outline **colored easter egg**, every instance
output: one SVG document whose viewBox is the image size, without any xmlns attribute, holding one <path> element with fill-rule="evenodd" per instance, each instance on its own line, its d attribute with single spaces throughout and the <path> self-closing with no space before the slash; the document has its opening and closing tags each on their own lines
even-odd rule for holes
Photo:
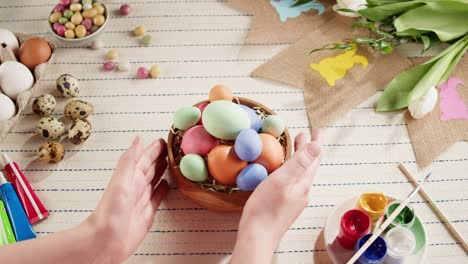
<svg viewBox="0 0 468 264">
<path fill-rule="evenodd" d="M 267 133 L 271 135 L 276 138 L 280 137 L 283 133 L 285 129 L 285 124 L 283 120 L 280 116 L 276 115 L 269 115 L 264 121 L 263 119 L 262 132 Z"/>
<path fill-rule="evenodd" d="M 241 160 L 248 161 L 252 161 L 258 158 L 262 151 L 262 142 L 259 135 L 255 130 L 249 128 L 243 130 L 237 135 L 234 146 L 235 151 L 237 155 Z"/>
<path fill-rule="evenodd" d="M 220 139 L 230 140 L 234 140 L 239 132 L 243 129 L 250 127 L 250 120 L 246 112 L 238 105 L 232 102 L 221 100 L 209 104 L 203 112 L 203 124 L 208 132 L 213 136 Z"/>
<path fill-rule="evenodd" d="M 248 164 L 246 161 L 243 161 L 238 158 L 232 146 L 221 145 L 212 149 L 208 155 L 208 169 L 212 177 L 217 181 L 222 184 L 231 185 L 235 184 L 237 176 Z"/>
<path fill-rule="evenodd" d="M 249 165 L 242 170 L 239 174 L 236 180 L 236 183 L 240 190 L 245 191 L 251 191 L 255 189 L 268 175 L 268 173 L 264 166 L 257 164 L 254 163 Z"/>
<path fill-rule="evenodd" d="M 208 176 L 208 171 L 204 160 L 200 155 L 194 154 L 189 154 L 187 155 L 186 155 L 182 158 L 179 166 L 182 173 L 186 178 L 192 181 L 198 182 L 202 182 L 206 180 Z"/>
<path fill-rule="evenodd" d="M 250 119 L 251 123 L 251 128 L 256 131 L 260 131 L 261 127 L 262 127 L 263 121 L 252 108 L 249 107 L 244 105 L 240 105 L 241 108 L 246 111 Z"/>
<path fill-rule="evenodd" d="M 181 147 L 184 153 L 184 154 L 188 154 L 193 153 L 203 156 L 207 154 L 215 147 L 219 144 L 219 140 L 210 135 L 205 129 L 202 125 L 198 125 L 191 128 L 186 131 L 182 140 Z"/>
<path fill-rule="evenodd" d="M 209 97 L 209 101 L 212 102 L 219 100 L 233 101 L 233 94 L 231 90 L 226 86 L 222 85 L 216 85 L 210 90 Z"/>
<path fill-rule="evenodd" d="M 260 138 L 262 142 L 262 152 L 257 159 L 252 162 L 254 163 L 258 163 L 262 165 L 267 169 L 268 173 L 270 173 L 274 171 L 281 166 L 284 160 L 284 153 L 283 148 L 276 138 L 271 135 L 262 133 L 263 134 L 259 134 Z"/>
<path fill-rule="evenodd" d="M 201 116 L 201 112 L 200 111 L 197 107 L 190 106 L 188 107 L 184 107 L 176 111 L 173 117 L 173 123 L 175 128 L 182 130 L 186 130 L 191 127 L 197 124 Z"/>
<path fill-rule="evenodd" d="M 197 106 L 201 112 L 201 113 L 203 117 L 203 112 L 206 107 L 209 103 L 204 103 L 202 104 Z M 199 122 L 196 124 L 202 125 L 203 123 L 203 118 L 200 118 Z"/>
</svg>

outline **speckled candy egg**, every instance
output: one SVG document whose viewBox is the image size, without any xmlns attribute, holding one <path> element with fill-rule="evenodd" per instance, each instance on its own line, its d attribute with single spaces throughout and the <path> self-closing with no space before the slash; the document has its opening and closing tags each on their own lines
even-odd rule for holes
<svg viewBox="0 0 468 264">
<path fill-rule="evenodd" d="M 56 80 L 57 90 L 65 97 L 66 97 L 70 98 L 79 96 L 79 92 L 80 92 L 78 81 L 76 78 L 69 74 L 63 74 Z"/>
<path fill-rule="evenodd" d="M 234 146 L 235 151 L 237 155 L 241 160 L 248 161 L 252 161 L 258 158 L 262 151 L 262 142 L 257 132 L 250 128 L 248 128 L 243 130 L 237 135 Z"/>
<path fill-rule="evenodd" d="M 93 105 L 91 103 L 81 100 L 73 100 L 68 103 L 65 107 L 64 112 L 65 117 L 66 117 L 72 120 L 81 119 L 87 118 L 87 117 L 93 113 L 94 109 Z"/>
<path fill-rule="evenodd" d="M 281 117 L 277 115 L 269 115 L 264 121 L 263 119 L 262 132 L 267 133 L 271 135 L 276 138 L 280 137 L 283 133 L 285 129 L 285 124 Z"/>
<path fill-rule="evenodd" d="M 244 105 L 240 105 L 241 108 L 246 111 L 249 117 L 251 124 L 251 128 L 256 131 L 258 132 L 261 129 L 263 122 L 258 115 L 253 109 L 249 107 Z"/>
<path fill-rule="evenodd" d="M 48 142 L 46 143 L 45 143 L 39 148 L 37 153 L 40 159 L 47 162 L 51 163 L 55 163 L 59 162 L 64 159 L 65 151 L 64 146 L 59 143 L 55 142 Z"/>
<path fill-rule="evenodd" d="M 65 130 L 65 126 L 62 122 L 57 119 L 53 117 L 44 117 L 40 119 L 36 129 L 37 133 L 41 135 L 42 137 L 50 139 L 56 139 L 63 135 L 66 131 Z"/>
<path fill-rule="evenodd" d="M 45 117 L 50 116 L 53 112 L 56 106 L 56 101 L 55 97 L 49 94 L 44 94 L 34 99 L 34 100 L 32 104 L 32 109 L 35 114 Z"/>
<path fill-rule="evenodd" d="M 91 133 L 91 124 L 88 120 L 84 119 L 85 120 L 77 119 L 70 128 L 68 132 L 68 137 L 71 143 L 77 145 L 81 144 L 84 142 L 90 137 Z"/>
<path fill-rule="evenodd" d="M 264 166 L 257 164 L 254 163 L 249 165 L 240 172 L 236 180 L 236 183 L 240 190 L 245 191 L 251 191 L 255 189 L 268 175 L 268 173 Z"/>
<path fill-rule="evenodd" d="M 176 111 L 173 117 L 173 123 L 175 128 L 182 130 L 186 130 L 191 127 L 197 124 L 201 117 L 201 113 L 199 109 L 196 107 L 191 106 L 187 107 L 184 107 Z"/>
<path fill-rule="evenodd" d="M 210 102 L 213 102 L 219 100 L 223 100 L 232 101 L 233 99 L 233 94 L 231 90 L 226 86 L 222 85 L 216 85 L 210 90 L 209 97 Z"/>
<path fill-rule="evenodd" d="M 263 134 L 259 134 L 260 138 L 262 142 L 262 152 L 257 159 L 252 162 L 254 163 L 258 163 L 262 165 L 267 169 L 268 173 L 270 173 L 274 171 L 281 166 L 284 160 L 284 152 L 283 148 L 277 139 L 271 135 L 261 133 Z"/>
<path fill-rule="evenodd" d="M 198 182 L 202 182 L 206 180 L 208 177 L 208 172 L 204 159 L 200 156 L 196 154 L 190 154 L 186 155 L 182 158 L 179 166 L 180 166 L 181 173 L 188 179 L 192 181 Z"/>
<path fill-rule="evenodd" d="M 207 131 L 213 136 L 220 139 L 230 140 L 234 140 L 239 132 L 243 129 L 250 127 L 250 120 L 246 112 L 238 105 L 234 103 L 229 101 L 219 100 L 211 103 L 206 107 L 203 113 L 203 123 Z"/>
<path fill-rule="evenodd" d="M 203 156 L 207 154 L 215 147 L 219 144 L 219 140 L 210 135 L 205 129 L 202 125 L 198 125 L 191 128 L 186 131 L 182 140 L 181 148 L 184 154 L 189 154 L 194 153 Z"/>
<path fill-rule="evenodd" d="M 236 183 L 237 175 L 249 164 L 245 161 L 243 161 L 238 158 L 232 146 L 221 145 L 212 149 L 208 155 L 208 169 L 212 177 L 218 182 L 222 184 L 228 185 L 232 185 Z"/>
</svg>

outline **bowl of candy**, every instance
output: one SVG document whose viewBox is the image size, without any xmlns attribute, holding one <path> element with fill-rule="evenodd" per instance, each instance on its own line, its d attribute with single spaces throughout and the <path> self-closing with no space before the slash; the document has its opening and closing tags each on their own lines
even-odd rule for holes
<svg viewBox="0 0 468 264">
<path fill-rule="evenodd" d="M 53 35 L 61 42 L 71 46 L 79 46 L 86 45 L 92 42 L 96 37 L 102 33 L 109 20 L 109 10 L 102 2 L 90 0 L 60 0 L 59 4 L 56 5 L 49 15 L 49 21 L 48 19 L 49 28 Z"/>
<path fill-rule="evenodd" d="M 209 99 L 180 109 L 173 115 L 173 123 L 168 136 L 168 149 L 169 169 L 174 180 L 183 195 L 197 204 L 210 210 L 228 212 L 241 211 L 254 189 L 273 172 L 291 157 L 291 142 L 290 135 L 283 120 L 269 108 L 252 100 L 233 96 L 232 92 L 226 86 L 218 85 L 211 89 Z"/>
</svg>

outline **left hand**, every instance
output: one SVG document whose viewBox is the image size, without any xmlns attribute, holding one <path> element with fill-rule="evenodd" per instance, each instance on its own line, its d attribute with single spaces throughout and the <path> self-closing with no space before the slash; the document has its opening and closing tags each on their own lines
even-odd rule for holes
<svg viewBox="0 0 468 264">
<path fill-rule="evenodd" d="M 166 159 L 167 155 L 166 142 L 160 138 L 145 148 L 142 143 L 140 138 L 136 137 L 131 146 L 120 158 L 114 173 L 104 193 L 101 201 L 95 210 L 84 223 L 90 226 L 94 229 L 101 248 L 102 259 L 114 263 L 122 262 L 134 253 L 141 242 L 152 227 L 157 209 L 169 190 L 167 181 L 161 178 L 168 164 Z"/>
</svg>

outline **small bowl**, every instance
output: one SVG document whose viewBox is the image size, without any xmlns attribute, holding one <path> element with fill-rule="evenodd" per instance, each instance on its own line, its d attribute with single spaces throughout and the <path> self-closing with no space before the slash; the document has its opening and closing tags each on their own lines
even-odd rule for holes
<svg viewBox="0 0 468 264">
<path fill-rule="evenodd" d="M 82 38 L 76 38 L 70 39 L 63 37 L 60 36 L 56 34 L 53 28 L 53 24 L 51 24 L 47 19 L 48 27 L 53 36 L 55 36 L 59 41 L 59 42 L 71 47 L 77 47 L 84 46 L 88 45 L 104 32 L 104 28 L 106 27 L 108 23 L 110 18 L 109 13 L 110 15 L 109 10 L 105 4 L 101 2 L 100 2 L 105 9 L 104 15 L 106 19 L 103 25 L 99 27 L 99 29 L 89 35 Z M 53 13 L 53 9 L 49 14 L 49 15 Z"/>
<path fill-rule="evenodd" d="M 197 204 L 209 210 L 221 212 L 235 212 L 242 211 L 245 204 L 252 193 L 252 191 L 244 191 L 220 192 L 204 188 L 198 183 L 193 182 L 183 176 L 179 168 L 179 164 L 180 160 L 176 160 L 176 151 L 174 146 L 177 140 L 172 128 L 168 136 L 168 151 L 169 169 L 179 189 L 183 195 Z M 269 115 L 275 114 L 271 109 L 255 101 L 243 98 L 235 98 L 233 102 L 242 104 L 251 108 L 258 107 Z M 283 145 L 285 157 L 285 161 L 291 157 L 292 151 L 290 135 L 287 128 L 282 136 L 285 140 Z M 210 102 L 206 100 L 195 104 L 195 106 Z"/>
</svg>

